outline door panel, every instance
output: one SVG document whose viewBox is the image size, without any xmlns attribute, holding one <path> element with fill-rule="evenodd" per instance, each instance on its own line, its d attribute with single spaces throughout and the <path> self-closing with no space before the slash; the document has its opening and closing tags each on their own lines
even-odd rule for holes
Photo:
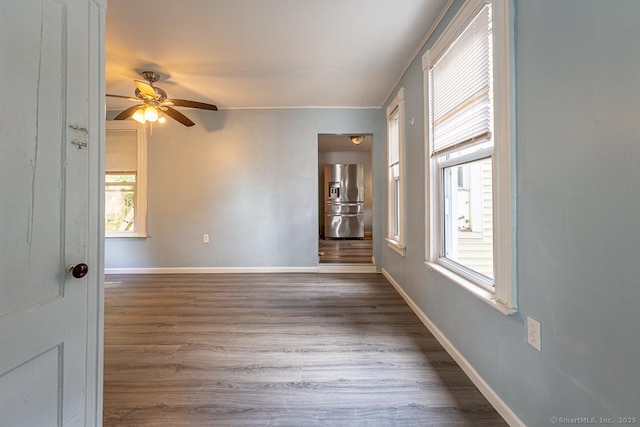
<svg viewBox="0 0 640 427">
<path fill-rule="evenodd" d="M 84 414 L 97 413 L 99 402 L 93 391 L 99 380 L 98 353 L 100 288 L 96 269 L 100 268 L 95 240 L 92 247 L 88 237 L 100 234 L 99 225 L 89 225 L 90 210 L 96 215 L 98 210 L 98 187 L 89 192 L 89 182 L 95 182 L 89 171 L 97 176 L 101 138 L 102 104 L 91 88 L 101 96 L 96 69 L 101 60 L 102 46 L 90 56 L 90 22 L 95 22 L 95 4 L 85 0 L 21 0 L 6 3 L 0 15 L 0 84 L 5 102 L 0 105 L 0 314 L 0 426 L 78 426 L 94 424 Z M 91 275 L 75 280 L 66 271 L 66 264 L 88 263 Z M 89 126 L 90 117 L 96 123 L 91 138 Z"/>
<path fill-rule="evenodd" d="M 64 104 L 62 75 L 66 46 L 63 35 L 66 11 L 62 4 L 52 1 L 28 1 L 11 2 L 4 7 L 0 24 L 0 37 L 4 40 L 20 40 L 22 43 L 9 43 L 9 60 L 2 60 L 2 78 L 12 83 L 6 88 L 5 100 L 28 100 L 24 104 L 20 104 L 4 118 L 10 125 L 8 138 L 19 143 L 11 146 L 11 152 L 2 154 L 1 180 L 3 184 L 3 200 L 12 202 L 2 204 L 2 224 L 12 218 L 21 220 L 11 222 L 11 228 L 4 229 L 0 241 L 3 256 L 0 260 L 0 270 L 3 274 L 0 304 L 0 316 L 60 296 L 63 288 L 60 274 L 62 235 L 61 225 L 62 203 L 62 166 L 63 136 L 61 104 Z M 25 17 L 29 17 L 23 25 L 12 24 Z M 51 283 L 51 277 L 57 277 L 56 284 Z M 18 282 L 28 286 L 14 286 Z"/>
<path fill-rule="evenodd" d="M 0 378 L 0 414 L 8 414 L 3 421 L 7 426 L 59 426 L 60 414 L 61 389 L 62 382 L 57 373 L 60 368 L 59 364 L 61 347 L 56 346 L 15 368 Z M 28 395 L 30 399 L 23 399 Z"/>
</svg>

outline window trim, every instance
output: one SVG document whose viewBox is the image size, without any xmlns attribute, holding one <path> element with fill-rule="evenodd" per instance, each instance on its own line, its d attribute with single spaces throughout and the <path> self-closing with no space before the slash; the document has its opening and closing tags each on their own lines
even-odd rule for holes
<svg viewBox="0 0 640 427">
<path fill-rule="evenodd" d="M 513 38 L 514 18 L 511 14 L 512 7 L 511 0 L 469 0 L 464 4 L 436 42 L 422 57 L 424 89 L 425 163 L 425 214 L 425 264 L 429 270 L 437 272 L 467 290 L 504 314 L 511 314 L 517 312 L 517 304 L 515 256 L 516 244 L 514 228 L 516 223 L 515 174 L 515 120 L 513 96 L 514 92 L 514 47 Z M 486 4 L 492 5 L 493 59 L 493 85 L 494 145 L 492 174 L 493 182 L 494 265 L 495 287 L 493 293 L 480 283 L 454 267 L 447 260 L 438 258 L 442 241 L 439 222 L 441 191 L 439 181 L 437 159 L 430 156 L 429 87 L 429 69 L 431 58 L 437 56 L 455 40 Z"/>
<path fill-rule="evenodd" d="M 147 228 L 147 142 L 146 133 L 143 125 L 131 120 L 119 121 L 108 120 L 106 123 L 106 133 L 110 130 L 131 130 L 136 131 L 137 143 L 137 160 L 136 183 L 135 189 L 136 193 L 135 216 L 136 231 L 109 231 L 105 230 L 105 238 L 144 238 L 148 237 Z M 106 182 L 103 190 L 106 190 Z M 107 172 L 105 169 L 105 177 Z"/>
<path fill-rule="evenodd" d="M 386 238 L 387 245 L 401 256 L 406 256 L 405 233 L 405 188 L 404 159 L 404 142 L 405 138 L 404 113 L 404 88 L 402 86 L 387 108 L 386 112 L 387 122 L 387 188 L 388 208 L 387 212 L 388 216 Z M 393 221 L 395 217 L 392 213 L 396 211 L 395 201 L 393 197 L 392 186 L 395 186 L 395 180 L 391 175 L 391 166 L 388 161 L 389 151 L 389 121 L 396 111 L 398 112 L 398 154 L 399 158 L 398 165 L 399 195 L 398 193 L 399 205 L 399 232 L 397 236 L 393 235 L 392 231 L 394 227 Z"/>
</svg>

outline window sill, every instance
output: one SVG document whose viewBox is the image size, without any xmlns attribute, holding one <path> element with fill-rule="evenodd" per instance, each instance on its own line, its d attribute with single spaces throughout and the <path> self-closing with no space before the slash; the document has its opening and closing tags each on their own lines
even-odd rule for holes
<svg viewBox="0 0 640 427">
<path fill-rule="evenodd" d="M 149 237 L 147 234 L 138 234 L 132 233 L 128 234 L 122 233 L 123 234 L 112 233 L 106 234 L 105 232 L 105 238 L 108 239 L 116 238 L 119 239 L 125 238 L 140 239 L 145 239 Z"/>
<path fill-rule="evenodd" d="M 498 311 L 505 315 L 510 315 L 516 313 L 517 309 L 513 307 L 510 307 L 501 302 L 496 300 L 494 294 L 469 280 L 464 278 L 439 264 L 427 261 L 425 264 L 429 270 L 434 271 L 466 290 Z"/>
<path fill-rule="evenodd" d="M 402 256 L 406 256 L 406 246 L 405 246 L 401 244 L 397 241 L 389 238 L 385 238 L 386 241 L 388 246 L 396 252 Z"/>
</svg>

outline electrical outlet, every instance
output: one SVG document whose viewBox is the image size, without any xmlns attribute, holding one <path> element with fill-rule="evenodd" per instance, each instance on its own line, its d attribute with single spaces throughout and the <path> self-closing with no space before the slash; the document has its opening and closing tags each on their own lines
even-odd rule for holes
<svg viewBox="0 0 640 427">
<path fill-rule="evenodd" d="M 539 351 L 541 351 L 541 327 L 540 322 L 528 316 L 527 317 L 527 342 Z"/>
<path fill-rule="evenodd" d="M 203 243 L 209 243 L 209 235 L 207 234 L 203 234 Z"/>
</svg>

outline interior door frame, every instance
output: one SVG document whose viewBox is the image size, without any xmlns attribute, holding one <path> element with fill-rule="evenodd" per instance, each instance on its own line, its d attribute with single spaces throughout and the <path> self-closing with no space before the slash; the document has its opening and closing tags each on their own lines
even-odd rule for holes
<svg viewBox="0 0 640 427">
<path fill-rule="evenodd" d="M 85 425 L 90 426 L 102 426 L 103 412 L 104 316 L 104 162 L 105 140 L 105 42 L 107 0 L 92 0 L 89 5 L 89 101 L 88 168 L 89 181 L 87 226 L 88 230 L 87 252 L 90 263 L 87 294 L 87 346 L 85 408 Z"/>
<path fill-rule="evenodd" d="M 320 182 L 320 138 L 323 136 L 342 136 L 349 137 L 352 135 L 363 135 L 371 139 L 371 146 L 369 152 L 371 172 L 371 228 L 372 250 L 371 266 L 377 271 L 378 265 L 378 261 L 376 258 L 376 242 L 378 238 L 376 231 L 376 225 L 378 220 L 376 216 L 376 175 L 375 148 L 376 132 L 370 130 L 365 132 L 354 132 L 350 133 L 340 132 L 317 132 L 316 139 L 315 162 L 318 169 L 316 176 L 316 188 L 318 192 L 316 214 L 316 253 L 318 255 L 316 264 L 319 272 L 344 273 L 370 272 L 368 266 L 364 267 L 357 264 L 352 265 L 344 264 L 321 264 L 319 256 L 319 239 L 321 207 L 323 207 L 322 197 L 319 195 L 325 183 Z"/>
</svg>

